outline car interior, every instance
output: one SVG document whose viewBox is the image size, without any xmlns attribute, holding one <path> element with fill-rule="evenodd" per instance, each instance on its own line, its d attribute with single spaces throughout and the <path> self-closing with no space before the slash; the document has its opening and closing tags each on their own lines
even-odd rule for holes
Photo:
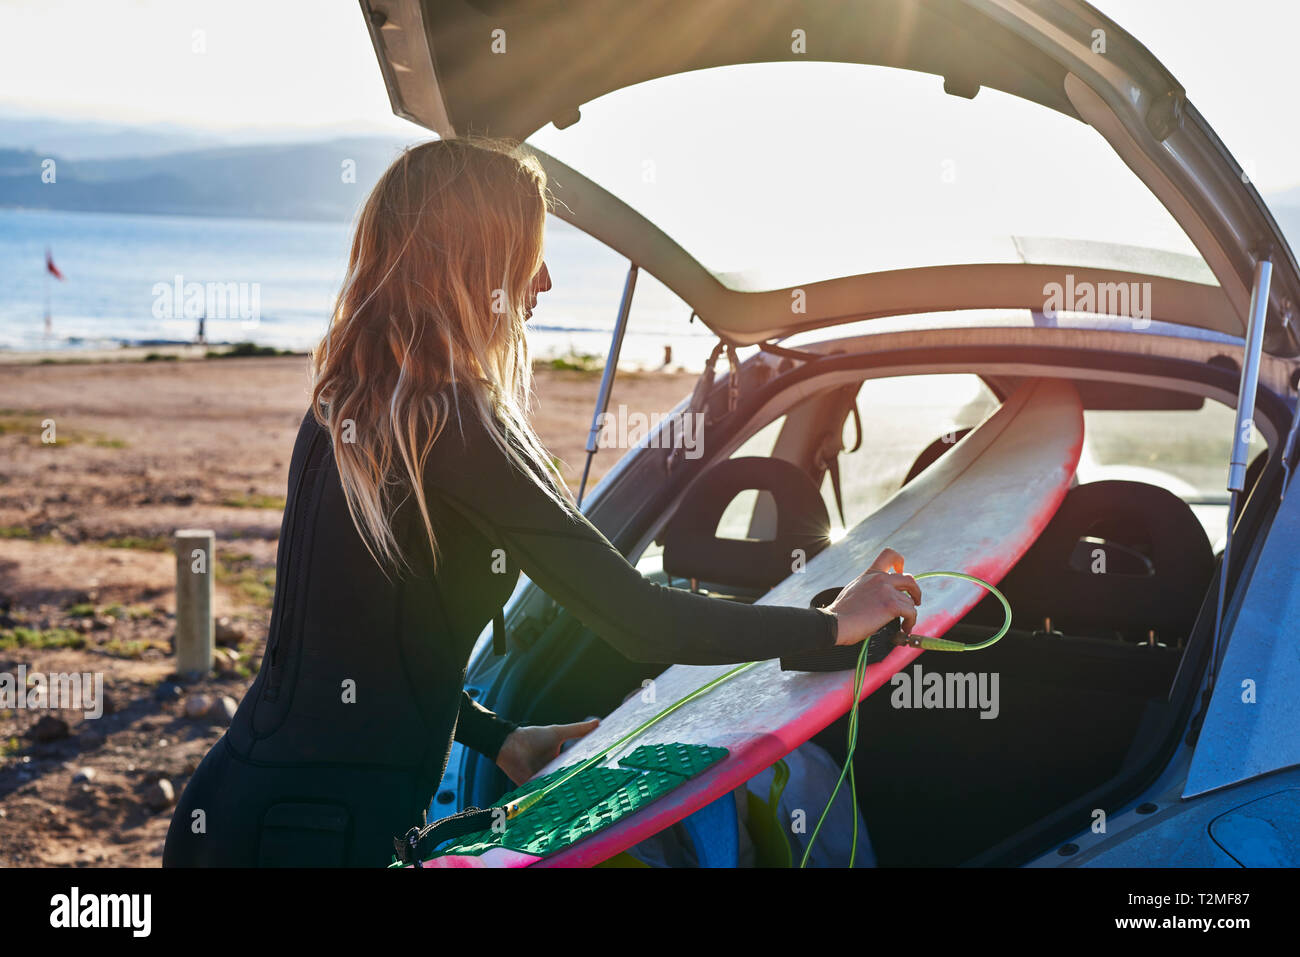
<svg viewBox="0 0 1300 957">
<path fill-rule="evenodd" d="M 998 720 L 982 720 L 978 709 L 895 709 L 887 686 L 863 701 L 855 765 L 859 803 L 880 865 L 920 866 L 965 864 L 1113 776 L 1131 759 L 1141 735 L 1170 717 L 1172 686 L 1218 561 L 1207 526 L 1192 508 L 1210 502 L 1204 494 L 1171 492 L 1154 469 L 1144 479 L 1105 477 L 1090 480 L 1081 472 L 1043 533 L 1000 584 L 1014 611 L 1012 630 L 997 644 L 970 657 L 932 654 L 917 660 L 928 671 L 997 673 L 1001 688 Z M 638 568 L 659 582 L 735 601 L 753 601 L 787 576 L 795 548 L 814 557 L 877 504 L 942 456 L 1017 386 L 1014 377 L 969 376 L 975 391 L 939 414 L 933 435 L 908 424 L 903 455 L 885 438 L 876 444 L 871 409 L 861 406 L 864 390 L 839 386 L 808 397 L 772 422 L 759 424 L 729 457 L 710 464 L 692 480 L 639 558 Z M 528 656 L 526 672 L 540 680 L 513 707 L 525 706 L 530 721 L 562 721 L 606 713 L 662 666 L 630 663 L 600 640 L 579 641 L 582 625 L 562 612 L 515 637 Z M 1193 417 L 1212 405 L 1230 426 L 1231 408 L 1187 393 L 1077 382 L 1085 410 L 1085 450 L 1095 421 L 1099 432 L 1115 424 L 1098 416 L 1122 411 L 1126 427 L 1152 419 L 1151 428 L 1167 433 L 1169 416 Z M 1002 608 L 988 595 L 946 637 L 972 643 L 988 637 L 1002 621 Z M 839 762 L 845 760 L 846 717 L 813 738 Z M 1229 432 L 1202 456 L 1225 473 Z M 1268 457 L 1261 441 L 1250 470 L 1248 489 L 1257 481 Z M 865 488 L 860 472 L 891 459 Z M 1209 431 L 1200 419 L 1191 431 Z"/>
</svg>

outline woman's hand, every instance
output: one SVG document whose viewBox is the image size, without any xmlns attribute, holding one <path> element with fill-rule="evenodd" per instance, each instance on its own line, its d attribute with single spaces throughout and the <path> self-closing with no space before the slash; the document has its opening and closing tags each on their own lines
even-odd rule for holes
<svg viewBox="0 0 1300 957">
<path fill-rule="evenodd" d="M 910 575 L 902 574 L 905 559 L 897 552 L 886 547 L 875 560 L 869 569 L 848 585 L 826 609 L 837 616 L 837 645 L 854 645 L 864 640 L 895 618 L 903 618 L 902 631 L 909 635 L 916 621 L 921 592 L 916 582 Z"/>
<path fill-rule="evenodd" d="M 594 730 L 600 723 L 598 719 L 573 724 L 520 727 L 507 736 L 497 756 L 496 763 L 516 784 L 521 784 L 532 778 L 539 770 L 556 757 L 565 741 L 582 737 Z"/>
</svg>

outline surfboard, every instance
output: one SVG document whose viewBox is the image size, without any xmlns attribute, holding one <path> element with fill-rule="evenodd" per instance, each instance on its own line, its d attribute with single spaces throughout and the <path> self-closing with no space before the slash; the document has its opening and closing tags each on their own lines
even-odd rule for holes
<svg viewBox="0 0 1300 957">
<path fill-rule="evenodd" d="M 1028 380 L 983 422 L 864 520 L 759 600 L 759 604 L 805 606 L 821 590 L 846 584 L 867 568 L 882 548 L 890 546 L 905 556 L 909 573 L 937 570 L 962 571 L 997 584 L 1039 536 L 1066 494 L 1083 446 L 1083 415 L 1077 390 L 1065 379 Z M 747 670 L 681 708 L 600 762 L 611 769 L 639 746 L 658 741 L 727 749 L 725 757 L 641 808 L 546 857 L 498 846 L 477 854 L 449 853 L 425 862 L 424 867 L 578 867 L 598 864 L 674 824 L 744 784 L 843 715 L 852 707 L 852 672 L 816 673 L 782 671 L 776 659 Z M 539 773 L 538 778 L 590 757 L 681 698 L 735 667 L 676 665 L 653 679 L 653 702 L 635 694 L 604 719 L 597 730 L 575 744 Z M 915 633 L 939 638 L 984 596 L 981 587 L 952 578 L 926 580 Z M 923 652 L 898 646 L 882 661 L 867 667 L 862 697 L 872 694 Z"/>
</svg>

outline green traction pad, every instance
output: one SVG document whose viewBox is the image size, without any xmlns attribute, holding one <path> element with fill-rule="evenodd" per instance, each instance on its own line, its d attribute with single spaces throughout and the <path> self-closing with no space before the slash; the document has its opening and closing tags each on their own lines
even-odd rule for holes
<svg viewBox="0 0 1300 957">
<path fill-rule="evenodd" d="M 549 855 L 599 831 L 651 803 L 728 755 L 726 748 L 673 743 L 638 746 L 614 768 L 596 765 L 578 774 L 512 820 L 506 821 L 502 830 L 487 829 L 460 838 L 436 851 L 433 856 L 481 854 L 493 847 L 504 847 L 539 856 Z M 550 784 L 573 769 L 577 764 L 561 768 L 503 795 L 494 806 L 503 807 Z"/>
<path fill-rule="evenodd" d="M 685 778 L 693 777 L 726 756 L 728 752 L 726 748 L 674 743 L 640 745 L 618 763 L 623 767 L 667 772 Z"/>
</svg>

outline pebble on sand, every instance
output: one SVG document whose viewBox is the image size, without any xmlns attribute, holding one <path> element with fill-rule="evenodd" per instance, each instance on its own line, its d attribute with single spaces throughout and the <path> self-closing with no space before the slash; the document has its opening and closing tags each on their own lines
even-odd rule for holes
<svg viewBox="0 0 1300 957">
<path fill-rule="evenodd" d="M 30 738 L 37 742 L 49 742 L 66 738 L 69 733 L 69 726 L 65 721 L 52 715 L 44 715 L 31 728 L 28 733 Z"/>
<path fill-rule="evenodd" d="M 214 701 L 206 717 L 213 723 L 227 728 L 231 723 L 238 706 L 233 698 L 227 695 L 222 695 Z"/>
<path fill-rule="evenodd" d="M 149 807 L 155 810 L 161 810 L 171 806 L 175 800 L 175 794 L 174 787 L 168 779 L 162 778 L 149 785 L 143 793 L 144 800 Z"/>
<path fill-rule="evenodd" d="M 215 640 L 218 645 L 228 647 L 235 647 L 246 639 L 246 631 L 228 617 L 222 617 L 215 622 Z"/>
<path fill-rule="evenodd" d="M 213 670 L 223 676 L 236 674 L 239 667 L 239 658 L 238 653 L 223 647 L 216 647 L 213 651 Z"/>
</svg>

